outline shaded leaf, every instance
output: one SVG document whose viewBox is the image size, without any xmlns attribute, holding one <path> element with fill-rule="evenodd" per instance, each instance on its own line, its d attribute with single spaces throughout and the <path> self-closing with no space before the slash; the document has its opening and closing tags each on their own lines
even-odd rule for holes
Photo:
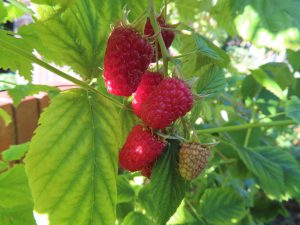
<svg viewBox="0 0 300 225">
<path fill-rule="evenodd" d="M 135 224 L 144 225 L 154 225 L 151 220 L 150 220 L 144 215 L 138 212 L 132 212 L 128 214 L 125 218 L 122 224 L 123 225 L 137 225 Z"/>
<path fill-rule="evenodd" d="M 300 70 L 300 50 L 296 51 L 290 50 L 288 48 L 287 53 L 287 58 L 289 62 L 292 66 L 295 71 Z"/>
<path fill-rule="evenodd" d="M 233 224 L 237 222 L 246 215 L 247 211 L 245 205 L 246 207 L 245 201 L 236 191 L 230 188 L 226 187 L 220 188 L 214 188 L 206 189 L 200 200 L 200 212 L 207 221 L 212 224 L 216 225 Z"/>
<path fill-rule="evenodd" d="M 168 147 L 165 151 L 163 155 L 159 158 L 154 167 L 152 171 L 151 180 L 150 184 L 144 187 L 139 194 L 142 204 L 147 211 L 153 218 L 158 224 L 165 224 L 176 211 L 181 202 L 184 197 L 187 184 L 179 174 L 178 169 L 177 156 L 178 158 L 179 145 L 178 141 L 171 141 Z"/>
<path fill-rule="evenodd" d="M 292 119 L 297 123 L 300 124 L 300 99 L 298 97 L 294 96 L 292 96 L 290 100 L 286 103 L 286 109 L 285 107 L 286 115 Z"/>
<path fill-rule="evenodd" d="M 119 175 L 117 178 L 117 191 L 118 195 L 117 197 L 117 201 L 118 205 L 120 203 L 130 202 L 133 201 L 135 197 L 135 193 L 133 188 L 131 186 L 128 179 L 125 175 Z"/>
</svg>

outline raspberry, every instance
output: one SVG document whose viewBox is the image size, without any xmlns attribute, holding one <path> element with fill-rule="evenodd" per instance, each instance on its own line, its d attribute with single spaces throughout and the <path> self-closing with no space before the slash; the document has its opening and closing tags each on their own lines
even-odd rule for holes
<svg viewBox="0 0 300 225">
<path fill-rule="evenodd" d="M 167 30 L 162 30 L 161 32 L 166 48 L 168 49 L 171 45 L 173 41 L 175 36 L 174 32 Z M 144 34 L 150 36 L 154 35 L 154 31 L 149 18 L 147 18 L 147 21 L 144 30 Z M 158 23 L 159 23 L 160 27 L 170 28 L 170 25 L 166 24 L 165 19 L 161 16 L 160 15 L 157 19 Z M 162 56 L 161 50 L 159 44 L 158 46 L 157 52 L 158 56 L 158 58 L 159 60 Z M 155 62 L 156 60 L 156 55 L 155 53 L 151 60 L 151 62 Z M 154 46 L 155 48 L 155 45 Z"/>
<path fill-rule="evenodd" d="M 141 80 L 142 75 L 148 67 L 152 58 L 154 54 L 154 50 L 151 44 L 144 38 L 131 28 L 121 27 L 116 27 L 112 32 L 108 40 L 104 61 L 104 75 L 105 83 L 107 87 L 109 93 L 116 95 L 123 96 L 130 96 L 134 92 L 135 92 Z"/>
<path fill-rule="evenodd" d="M 168 126 L 173 122 L 180 117 L 185 115 L 189 111 L 191 110 L 193 102 L 193 98 L 191 90 L 187 87 L 183 81 L 175 78 L 167 78 L 160 82 L 156 89 L 151 93 L 142 106 L 141 117 L 145 124 L 153 128 L 158 129 L 162 129 Z"/>
<path fill-rule="evenodd" d="M 141 170 L 146 167 L 152 164 L 155 160 L 162 152 L 166 144 L 165 142 L 161 140 L 156 136 L 152 135 L 152 133 L 140 125 L 133 126 L 133 128 L 127 138 L 126 142 L 121 150 L 119 154 L 119 162 L 123 168 L 133 172 Z"/>
<path fill-rule="evenodd" d="M 183 143 L 180 150 L 179 155 L 179 171 L 182 177 L 187 180 L 191 180 L 197 177 L 204 169 L 207 163 L 208 159 L 210 155 L 210 150 L 206 147 L 198 143 Z"/>
<path fill-rule="evenodd" d="M 147 71 L 143 74 L 141 82 L 133 96 L 132 106 L 135 114 L 139 117 L 141 117 L 141 111 L 142 105 L 149 95 L 157 86 L 163 79 L 163 77 L 161 74 Z"/>
<path fill-rule="evenodd" d="M 150 179 L 152 170 L 153 164 L 150 165 L 145 167 L 141 170 L 141 174 L 149 179 Z"/>
</svg>

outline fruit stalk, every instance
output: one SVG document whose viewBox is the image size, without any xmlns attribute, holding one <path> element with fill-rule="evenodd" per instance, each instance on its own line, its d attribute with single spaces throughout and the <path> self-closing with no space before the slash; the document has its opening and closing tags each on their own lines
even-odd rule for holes
<svg viewBox="0 0 300 225">
<path fill-rule="evenodd" d="M 155 33 L 158 33 L 157 39 L 159 43 L 162 55 L 164 68 L 164 75 L 167 76 L 168 70 L 168 60 L 169 56 L 168 51 L 166 47 L 162 36 L 160 30 L 160 28 L 156 19 L 155 10 L 155 8 L 153 0 L 149 0 L 150 12 L 149 16 L 151 23 L 152 26 Z"/>
<path fill-rule="evenodd" d="M 123 104 L 106 95 L 105 95 L 92 87 L 86 83 L 73 77 L 54 67 L 37 58 L 31 54 L 26 52 L 23 50 L 11 44 L 4 41 L 5 40 L 0 40 L 0 42 L 1 46 L 14 53 L 19 55 L 36 64 L 44 68 L 73 83 L 87 90 L 99 95 L 108 99 L 120 107 L 123 107 Z"/>
<path fill-rule="evenodd" d="M 256 123 L 251 123 L 240 125 L 228 126 L 215 128 L 211 128 L 207 129 L 197 130 L 197 134 L 204 134 L 220 132 L 228 132 L 240 130 L 257 127 L 266 127 L 283 126 L 297 124 L 292 120 L 280 120 L 282 121 L 277 121 L 264 123 L 260 123 L 254 122 Z"/>
</svg>

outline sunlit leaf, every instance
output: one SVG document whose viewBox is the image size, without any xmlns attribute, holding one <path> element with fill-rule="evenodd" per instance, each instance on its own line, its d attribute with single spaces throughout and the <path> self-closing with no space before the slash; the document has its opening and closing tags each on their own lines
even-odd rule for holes
<svg viewBox="0 0 300 225">
<path fill-rule="evenodd" d="M 0 120 L 3 120 L 4 121 L 4 125 L 7 126 L 12 122 L 12 118 L 11 117 L 4 109 L 0 108 Z"/>
<path fill-rule="evenodd" d="M 135 224 L 144 225 L 154 225 L 151 220 L 150 220 L 144 215 L 138 212 L 132 212 L 128 214 L 124 220 L 122 224 L 123 225 L 137 225 Z"/>
<path fill-rule="evenodd" d="M 12 145 L 6 150 L 2 152 L 2 156 L 3 160 L 9 162 L 14 160 L 18 160 L 22 159 L 22 158 L 28 150 L 29 146 L 29 142 L 27 143 L 16 145 Z"/>
<path fill-rule="evenodd" d="M 40 125 L 36 131 L 35 135 L 31 141 L 30 148 L 25 160 L 26 170 L 29 180 L 34 202 L 34 208 L 37 213 L 41 215 L 47 215 L 51 225 L 59 225 L 73 221 L 79 224 L 84 224 L 93 223 L 110 225 L 115 223 L 115 211 L 117 199 L 116 181 L 117 177 L 117 139 L 119 134 L 116 127 L 119 127 L 119 118 L 115 106 L 110 102 L 103 98 L 80 89 L 74 89 L 63 93 L 53 98 L 52 103 L 42 115 L 39 121 Z"/>
</svg>

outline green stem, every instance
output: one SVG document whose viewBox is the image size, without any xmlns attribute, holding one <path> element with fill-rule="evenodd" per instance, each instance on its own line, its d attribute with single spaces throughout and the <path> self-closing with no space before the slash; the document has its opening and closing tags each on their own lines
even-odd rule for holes
<svg viewBox="0 0 300 225">
<path fill-rule="evenodd" d="M 248 128 L 247 131 L 244 143 L 244 147 L 247 147 L 249 142 L 252 131 L 252 128 Z M 250 121 L 250 123 L 253 123 L 255 116 L 256 112 L 256 108 L 254 105 Z"/>
<path fill-rule="evenodd" d="M 11 82 L 0 80 L 0 83 L 9 84 L 7 85 L 12 85 L 16 86 L 17 84 Z"/>
<path fill-rule="evenodd" d="M 214 128 L 212 128 L 200 130 L 197 131 L 197 134 L 203 134 L 221 132 L 228 132 L 240 130 L 257 127 L 269 127 L 280 126 L 284 126 L 288 125 L 297 124 L 292 120 L 283 120 L 281 121 L 277 121 L 265 123 L 258 123 L 258 122 L 240 125 L 229 126 Z"/>
<path fill-rule="evenodd" d="M 152 28 L 153 26 L 154 33 L 158 33 L 157 39 L 162 53 L 163 63 L 164 69 L 164 73 L 166 77 L 168 73 L 168 60 L 169 54 L 164 42 L 161 34 L 160 27 L 156 19 L 156 15 L 155 8 L 153 0 L 149 0 L 150 10 L 149 17 L 151 22 Z"/>
<path fill-rule="evenodd" d="M 175 56 L 171 56 L 171 58 L 181 58 L 187 56 L 188 56 L 197 52 L 198 51 L 190 51 L 192 52 L 185 53 Z"/>
<path fill-rule="evenodd" d="M 86 83 L 71 76 L 59 70 L 52 66 L 37 58 L 30 53 L 27 52 L 22 49 L 15 46 L 5 41 L 0 39 L 0 41 L 1 47 L 5 48 L 10 51 L 21 56 L 34 63 L 50 71 L 79 86 L 94 93 L 102 96 L 108 99 L 117 105 L 121 107 L 123 107 L 123 105 L 119 102 L 112 98 L 102 93 L 90 86 Z"/>
</svg>

